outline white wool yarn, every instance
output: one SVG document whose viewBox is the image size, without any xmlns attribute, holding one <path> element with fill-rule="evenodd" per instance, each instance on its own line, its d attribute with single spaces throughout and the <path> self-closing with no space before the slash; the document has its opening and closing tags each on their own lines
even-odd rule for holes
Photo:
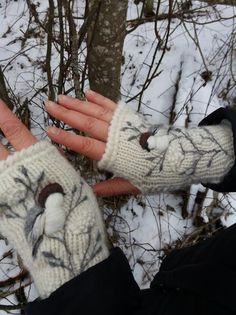
<svg viewBox="0 0 236 315">
<path fill-rule="evenodd" d="M 169 144 L 170 138 L 170 136 L 165 134 L 161 134 L 159 133 L 158 135 L 154 137 L 155 136 L 150 136 L 147 141 L 148 145 L 148 147 L 150 150 L 157 149 L 161 152 L 167 150 Z"/>
<path fill-rule="evenodd" d="M 42 141 L 27 149 L 17 152 L 5 161 L 0 161 L 0 232 L 18 252 L 27 268 L 31 274 L 39 293 L 42 298 L 48 297 L 52 292 L 77 275 L 107 258 L 109 254 L 102 215 L 92 190 L 80 175 L 52 144 Z"/>
<path fill-rule="evenodd" d="M 66 217 L 65 212 L 63 207 L 64 197 L 61 193 L 52 193 L 47 199 L 45 205 L 45 234 L 49 236 L 54 234 L 54 233 L 59 231 L 63 229 L 65 222 Z"/>
<path fill-rule="evenodd" d="M 233 165 L 235 160 L 233 144 L 233 137 L 231 127 L 224 124 L 213 126 L 197 127 L 188 129 L 184 128 L 161 127 L 155 128 L 140 114 L 133 111 L 125 104 L 120 101 L 113 116 L 109 129 L 108 139 L 104 155 L 98 163 L 98 167 L 113 173 L 116 176 L 122 177 L 128 180 L 142 192 L 147 193 L 166 191 L 171 191 L 188 186 L 193 183 L 219 183 L 222 179 L 229 171 Z M 142 140 L 142 135 L 145 135 Z"/>
</svg>

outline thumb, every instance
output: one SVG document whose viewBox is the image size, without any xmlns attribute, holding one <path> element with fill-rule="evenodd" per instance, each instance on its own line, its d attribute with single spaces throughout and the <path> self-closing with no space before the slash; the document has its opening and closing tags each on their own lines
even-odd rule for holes
<svg viewBox="0 0 236 315">
<path fill-rule="evenodd" d="M 132 185 L 129 181 L 122 178 L 116 177 L 118 178 L 114 178 L 101 182 L 97 183 L 92 187 L 94 192 L 97 196 L 105 197 L 114 196 L 125 194 L 131 194 L 135 195 L 141 193 L 136 187 Z"/>
</svg>

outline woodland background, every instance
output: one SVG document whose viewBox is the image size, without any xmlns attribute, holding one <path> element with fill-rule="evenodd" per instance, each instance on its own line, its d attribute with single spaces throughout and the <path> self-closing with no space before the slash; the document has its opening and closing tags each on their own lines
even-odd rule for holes
<svg viewBox="0 0 236 315">
<path fill-rule="evenodd" d="M 121 98 L 132 108 L 141 112 L 155 122 L 188 127 L 196 125 L 204 116 L 221 106 L 236 108 L 236 0 L 208 0 L 203 1 L 185 0 L 7 0 L 0 0 L 0 96 L 38 138 L 45 138 L 45 127 L 53 124 L 69 130 L 69 127 L 49 118 L 44 110 L 43 102 L 47 99 L 56 100 L 58 94 L 68 94 L 83 99 L 85 90 L 89 87 L 115 101 Z M 113 244 L 121 247 L 129 259 L 131 267 L 140 286 L 147 287 L 165 255 L 175 248 L 191 245 L 236 222 L 236 194 L 222 194 L 214 192 L 199 185 L 193 185 L 189 189 L 179 191 L 174 194 L 158 194 L 150 196 L 105 198 L 98 200 L 103 211 L 110 239 Z M 2 239 L 0 249 L 0 314 L 23 314 L 22 307 L 29 300 L 33 300 L 37 295 L 30 278 L 20 259 Z M 66 154 L 68 158 L 90 183 L 105 178 L 107 174 L 100 174 L 93 163 L 84 157 L 67 150 Z M 5 138 L 1 136 L 2 143 L 9 146 Z"/>
</svg>

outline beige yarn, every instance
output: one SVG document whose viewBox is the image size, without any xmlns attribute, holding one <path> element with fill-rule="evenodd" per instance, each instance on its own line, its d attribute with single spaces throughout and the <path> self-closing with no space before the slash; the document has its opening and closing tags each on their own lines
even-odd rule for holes
<svg viewBox="0 0 236 315">
<path fill-rule="evenodd" d="M 133 111 L 125 104 L 120 102 L 114 114 L 109 129 L 108 140 L 105 152 L 98 164 L 99 168 L 107 170 L 111 172 L 116 176 L 122 177 L 128 180 L 142 192 L 147 193 L 166 191 L 171 191 L 188 186 L 193 183 L 219 183 L 228 172 L 234 163 L 233 135 L 230 126 L 222 124 L 217 126 L 197 127 L 188 129 L 184 128 L 167 128 L 159 125 L 153 126 L 140 114 Z M 139 142 L 141 133 L 150 132 L 154 135 L 148 138 L 148 145 L 149 151 L 142 148 Z"/>
<path fill-rule="evenodd" d="M 62 285 L 82 272 L 107 258 L 109 254 L 106 242 L 106 236 L 103 223 L 103 219 L 95 197 L 91 189 L 70 164 L 58 151 L 54 146 L 47 142 L 42 141 L 29 148 L 16 153 L 5 161 L 0 162 L 0 231 L 17 251 L 22 258 L 26 267 L 30 272 L 41 297 L 45 298 Z M 60 190 L 47 196 L 44 208 L 40 203 L 40 194 L 45 188 L 56 186 Z"/>
</svg>

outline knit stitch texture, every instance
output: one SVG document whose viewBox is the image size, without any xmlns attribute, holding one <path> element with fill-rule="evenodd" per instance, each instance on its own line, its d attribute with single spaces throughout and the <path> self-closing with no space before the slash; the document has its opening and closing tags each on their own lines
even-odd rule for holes
<svg viewBox="0 0 236 315">
<path fill-rule="evenodd" d="M 113 116 L 109 129 L 108 139 L 104 155 L 98 163 L 98 167 L 113 173 L 115 176 L 122 177 L 128 180 L 143 193 L 147 193 L 171 191 L 186 187 L 193 183 L 219 183 L 232 167 L 235 159 L 233 145 L 233 136 L 230 126 L 224 124 L 213 126 L 189 128 L 164 127 L 160 125 L 152 125 L 146 120 L 144 116 L 131 110 L 126 104 L 120 102 Z M 152 133 L 147 141 L 147 150 L 140 145 L 140 138 L 142 134 L 147 132 Z"/>
<path fill-rule="evenodd" d="M 0 162 L 0 231 L 17 251 L 22 258 L 26 267 L 30 272 L 41 297 L 45 298 L 62 285 L 82 272 L 107 258 L 109 254 L 106 242 L 106 236 L 102 217 L 92 190 L 84 180 L 54 146 L 47 142 L 42 141 L 9 157 L 6 161 Z"/>
</svg>

